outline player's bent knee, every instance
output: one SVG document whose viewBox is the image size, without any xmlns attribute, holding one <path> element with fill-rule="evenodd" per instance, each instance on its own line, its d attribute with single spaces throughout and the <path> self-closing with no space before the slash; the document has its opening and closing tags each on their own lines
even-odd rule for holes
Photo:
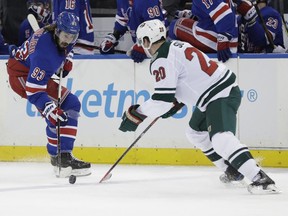
<svg viewBox="0 0 288 216">
<path fill-rule="evenodd" d="M 203 151 L 213 148 L 212 147 L 211 141 L 210 141 L 208 132 L 204 131 L 199 131 L 193 130 L 193 129 L 189 127 L 186 131 L 186 136 L 188 140 L 198 148 L 199 148 Z"/>
<path fill-rule="evenodd" d="M 226 160 L 235 152 L 239 149 L 245 147 L 244 145 L 240 143 L 240 141 L 236 138 L 232 132 L 223 132 L 219 133 L 216 133 L 212 138 L 212 145 L 215 151 Z"/>
</svg>

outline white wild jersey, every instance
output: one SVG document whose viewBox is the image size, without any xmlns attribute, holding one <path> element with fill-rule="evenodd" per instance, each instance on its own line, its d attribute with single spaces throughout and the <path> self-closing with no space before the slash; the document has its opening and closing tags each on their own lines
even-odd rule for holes
<svg viewBox="0 0 288 216">
<path fill-rule="evenodd" d="M 232 71 L 228 70 L 224 64 L 213 61 L 206 55 L 188 43 L 180 41 L 164 42 L 151 59 L 150 72 L 155 78 L 154 89 L 154 95 L 136 110 L 145 115 L 153 117 L 161 115 L 168 111 L 171 107 L 174 100 L 176 98 L 178 102 L 181 102 L 188 106 L 197 106 L 201 111 L 205 111 L 208 104 L 216 99 L 226 97 L 229 95 L 231 88 L 237 86 L 235 74 Z"/>
</svg>

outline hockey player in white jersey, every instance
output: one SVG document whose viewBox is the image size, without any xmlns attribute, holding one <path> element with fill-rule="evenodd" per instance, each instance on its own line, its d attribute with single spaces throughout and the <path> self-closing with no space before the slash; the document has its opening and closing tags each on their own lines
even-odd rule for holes
<svg viewBox="0 0 288 216">
<path fill-rule="evenodd" d="M 160 116 L 166 118 L 173 115 L 185 104 L 189 106 L 195 106 L 186 134 L 189 141 L 201 149 L 204 154 L 219 168 L 225 172 L 219 180 L 225 181 L 242 180 L 244 176 L 252 182 L 248 187 L 249 193 L 258 193 L 262 194 L 273 193 L 279 193 L 275 183 L 256 163 L 247 147 L 238 140 L 235 135 L 236 125 L 236 114 L 241 101 L 241 95 L 240 90 L 236 82 L 236 75 L 223 64 L 214 62 L 206 55 L 188 43 L 180 41 L 166 41 L 166 30 L 164 25 L 158 20 L 149 20 L 141 24 L 137 29 L 136 33 L 138 42 L 144 49 L 147 55 L 151 57 L 150 72 L 155 78 L 154 88 L 154 92 L 150 99 L 140 105 L 139 104 L 133 105 L 123 114 L 122 121 L 119 129 L 124 132 L 129 131 L 135 131 L 140 123 L 148 116 L 153 118 Z"/>
</svg>

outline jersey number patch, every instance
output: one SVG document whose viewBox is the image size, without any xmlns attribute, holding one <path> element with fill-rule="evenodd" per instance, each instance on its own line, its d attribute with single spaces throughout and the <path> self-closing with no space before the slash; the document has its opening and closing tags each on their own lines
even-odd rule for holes
<svg viewBox="0 0 288 216">
<path fill-rule="evenodd" d="M 154 70 L 153 73 L 153 74 L 155 77 L 156 82 L 158 82 L 166 78 L 166 74 L 165 69 L 164 67 L 159 67 L 159 68 L 158 70 Z"/>
<path fill-rule="evenodd" d="M 206 60 L 202 52 L 197 49 L 193 47 L 188 47 L 190 48 L 186 48 L 184 52 L 185 52 L 185 57 L 190 61 L 194 58 L 193 53 L 197 55 L 200 64 L 201 70 L 210 76 L 215 72 L 218 67 L 218 65 L 215 61 L 211 60 L 208 63 Z"/>
</svg>

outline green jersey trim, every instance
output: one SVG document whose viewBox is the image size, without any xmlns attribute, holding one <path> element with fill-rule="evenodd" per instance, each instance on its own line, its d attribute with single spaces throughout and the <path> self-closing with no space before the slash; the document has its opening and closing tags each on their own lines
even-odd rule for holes
<svg viewBox="0 0 288 216">
<path fill-rule="evenodd" d="M 236 75 L 229 70 L 228 70 L 222 78 L 217 82 L 205 91 L 199 98 L 196 104 L 196 106 L 204 107 L 211 99 L 212 98 L 224 89 L 230 86 L 234 83 L 235 83 L 236 77 Z M 203 99 L 207 93 L 209 93 L 204 100 Z M 202 104 L 200 105 L 199 106 L 201 100 L 203 100 Z"/>
</svg>

